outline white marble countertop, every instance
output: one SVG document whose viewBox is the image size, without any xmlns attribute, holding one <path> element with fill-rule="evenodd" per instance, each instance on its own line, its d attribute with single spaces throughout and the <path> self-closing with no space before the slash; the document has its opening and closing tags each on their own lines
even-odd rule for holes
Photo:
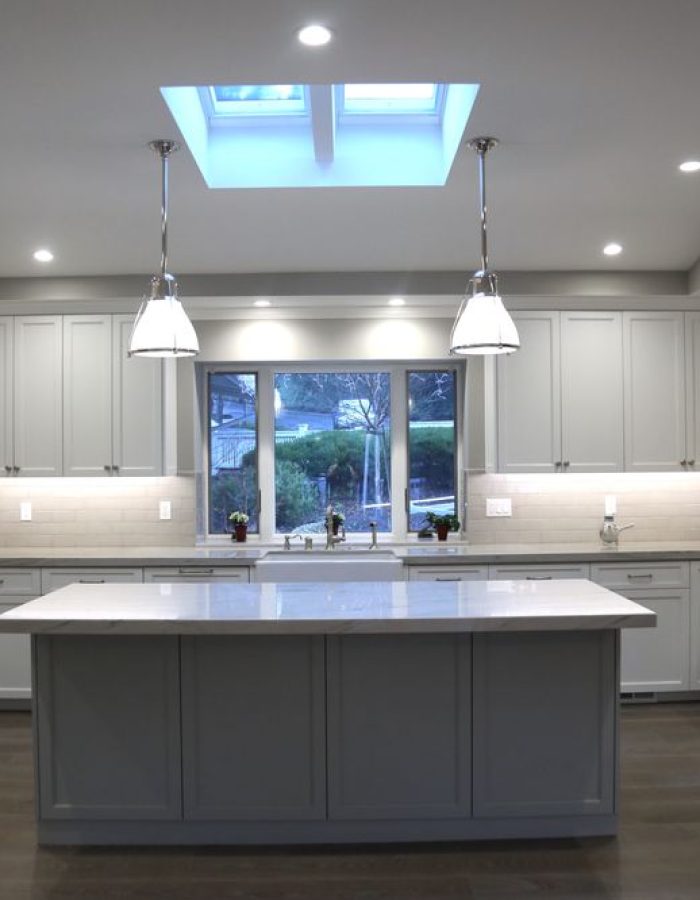
<svg viewBox="0 0 700 900">
<path fill-rule="evenodd" d="M 545 582 L 517 581 L 254 584 L 74 584 L 0 614 L 0 632 L 20 632 L 66 634 L 298 634 L 579 630 L 654 626 L 656 614 L 629 600 L 587 580 L 554 580 Z"/>
</svg>

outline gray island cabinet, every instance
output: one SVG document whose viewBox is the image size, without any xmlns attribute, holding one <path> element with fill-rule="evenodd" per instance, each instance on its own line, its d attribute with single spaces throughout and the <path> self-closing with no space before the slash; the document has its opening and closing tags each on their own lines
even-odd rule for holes
<svg viewBox="0 0 700 900">
<path fill-rule="evenodd" d="M 617 733 L 619 628 L 653 626 L 653 612 L 586 580 L 497 582 L 297 584 L 85 584 L 66 587 L 0 615 L 0 631 L 32 633 L 38 833 L 43 844 L 287 843 L 449 840 L 504 837 L 583 836 L 615 833 L 617 825 Z"/>
</svg>

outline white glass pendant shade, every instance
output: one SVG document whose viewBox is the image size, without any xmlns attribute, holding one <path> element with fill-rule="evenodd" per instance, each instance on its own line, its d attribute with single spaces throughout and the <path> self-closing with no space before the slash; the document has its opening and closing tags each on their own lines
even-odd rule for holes
<svg viewBox="0 0 700 900">
<path fill-rule="evenodd" d="M 133 327 L 130 339 L 128 356 L 161 357 L 190 357 L 199 354 L 199 345 L 195 330 L 176 294 L 176 286 L 174 280 L 166 286 L 174 291 L 165 295 L 158 295 L 158 285 L 161 281 L 158 277 L 153 279 L 154 287 L 151 297 L 144 297 Z"/>
<path fill-rule="evenodd" d="M 479 292 L 464 298 L 452 329 L 450 345 L 450 353 L 464 355 L 508 354 L 520 348 L 520 340 L 515 324 L 505 308 L 499 294 L 490 295 Z"/>
</svg>

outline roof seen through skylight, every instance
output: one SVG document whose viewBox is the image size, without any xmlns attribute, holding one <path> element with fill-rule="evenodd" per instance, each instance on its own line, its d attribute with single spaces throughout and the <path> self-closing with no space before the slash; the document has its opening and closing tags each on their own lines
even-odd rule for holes
<svg viewBox="0 0 700 900">
<path fill-rule="evenodd" d="M 306 111 L 306 102 L 304 86 L 299 84 L 288 84 L 286 85 L 215 85 L 210 87 L 211 111 L 212 115 L 217 116 L 226 115 L 257 116 L 298 114 Z"/>
<path fill-rule="evenodd" d="M 406 114 L 414 114 L 418 113 L 433 114 L 437 112 L 438 85 L 434 83 L 418 83 L 414 84 L 344 84 L 343 103 L 345 113 Z"/>
</svg>

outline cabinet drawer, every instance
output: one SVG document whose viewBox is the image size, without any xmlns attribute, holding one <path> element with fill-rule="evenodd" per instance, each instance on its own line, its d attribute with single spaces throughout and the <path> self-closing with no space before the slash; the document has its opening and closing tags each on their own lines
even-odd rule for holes
<svg viewBox="0 0 700 900">
<path fill-rule="evenodd" d="M 47 593 L 74 583 L 89 584 L 118 583 L 141 583 L 143 579 L 143 570 L 139 568 L 106 568 L 72 567 L 70 568 L 42 569 L 41 576 L 42 593 Z"/>
<path fill-rule="evenodd" d="M 586 563 L 581 564 L 557 564 L 535 565 L 489 565 L 489 579 L 494 580 L 543 580 L 566 579 L 586 579 L 590 577 L 590 566 Z"/>
<path fill-rule="evenodd" d="M 591 564 L 591 580 L 605 587 L 613 589 L 680 588 L 689 588 L 689 562 L 669 562 L 667 563 Z"/>
<path fill-rule="evenodd" d="M 5 602 L 2 598 L 8 595 L 16 595 L 30 597 L 35 597 L 41 595 L 41 578 L 39 569 L 21 568 L 0 568 L 0 602 Z"/>
<path fill-rule="evenodd" d="M 234 567 L 182 566 L 180 567 L 156 568 L 145 568 L 144 573 L 144 582 L 182 582 L 199 583 L 222 582 L 249 582 L 249 567 Z"/>
<path fill-rule="evenodd" d="M 434 566 L 425 568 L 407 567 L 408 581 L 461 581 L 488 580 L 488 566 Z"/>
</svg>

